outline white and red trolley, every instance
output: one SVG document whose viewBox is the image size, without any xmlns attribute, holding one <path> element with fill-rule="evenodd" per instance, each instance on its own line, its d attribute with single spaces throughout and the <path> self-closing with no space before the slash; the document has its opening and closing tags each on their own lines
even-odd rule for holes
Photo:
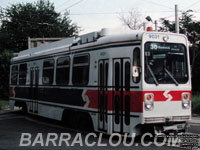
<svg viewBox="0 0 200 150">
<path fill-rule="evenodd" d="M 184 35 L 172 33 L 139 31 L 132 31 L 128 33 L 110 33 L 109 30 L 104 29 L 99 32 L 95 32 L 76 37 L 71 37 L 66 39 L 23 51 L 21 51 L 17 57 L 12 58 L 11 62 L 10 79 L 10 107 L 21 106 L 30 113 L 58 120 L 67 119 L 72 116 L 81 122 L 88 118 L 92 124 L 95 131 L 103 132 L 109 134 L 116 132 L 133 134 L 131 133 L 141 134 L 144 128 L 147 129 L 153 127 L 155 131 L 184 130 L 187 125 L 187 121 L 191 119 L 191 83 L 189 59 L 188 43 L 187 39 Z M 75 117 L 80 115 L 83 117 Z"/>
</svg>

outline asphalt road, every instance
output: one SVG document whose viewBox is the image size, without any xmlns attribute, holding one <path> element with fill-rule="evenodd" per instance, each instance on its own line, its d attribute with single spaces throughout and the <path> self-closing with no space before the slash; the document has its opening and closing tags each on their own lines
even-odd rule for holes
<svg viewBox="0 0 200 150">
<path fill-rule="evenodd" d="M 110 140 L 110 136 L 105 135 L 101 135 L 97 133 L 93 133 L 89 138 L 88 134 L 90 133 L 74 129 L 69 128 L 62 124 L 61 122 L 31 115 L 23 114 L 19 111 L 11 112 L 13 111 L 0 111 L 0 150 L 14 150 L 18 149 L 22 150 L 35 149 L 40 149 L 44 150 L 48 149 L 68 149 L 72 150 L 83 149 L 96 149 L 94 150 L 103 149 L 112 149 L 116 150 L 127 149 L 142 150 L 142 149 L 146 150 L 151 150 L 151 149 L 155 150 L 182 149 L 178 147 L 165 144 L 165 145 L 160 147 L 155 145 L 152 140 L 143 140 L 147 144 L 151 142 L 153 143 L 146 147 L 142 145 L 140 137 L 135 139 L 134 143 L 130 146 L 125 146 L 122 141 L 119 145 L 116 143 L 120 140 L 116 137 Z M 189 133 L 193 135 L 200 134 L 200 117 L 195 117 L 190 124 Z M 65 138 L 69 138 L 67 143 L 62 141 L 59 146 L 59 140 L 61 137 L 61 135 L 65 135 Z M 58 136 L 54 143 L 51 141 L 46 142 L 48 138 L 53 138 L 57 136 Z M 88 138 L 87 142 L 93 145 L 89 147 L 85 141 L 88 135 Z M 24 144 L 26 146 L 20 146 L 20 140 L 22 145 Z M 117 145 L 117 146 L 111 146 L 112 143 Z M 131 142 L 130 139 L 127 142 L 127 144 Z M 99 142 L 102 146 L 97 146 Z M 24 140 L 22 136 L 24 132 Z M 98 138 L 102 136 L 102 139 Z M 29 141 L 27 140 L 29 136 Z"/>
</svg>

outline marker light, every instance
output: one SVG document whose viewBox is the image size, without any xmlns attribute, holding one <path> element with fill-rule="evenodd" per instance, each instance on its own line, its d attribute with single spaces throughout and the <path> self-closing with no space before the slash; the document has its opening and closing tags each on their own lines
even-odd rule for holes
<svg viewBox="0 0 200 150">
<path fill-rule="evenodd" d="M 148 110 L 148 111 L 153 109 L 154 103 L 154 95 L 151 93 L 146 93 L 144 96 L 144 101 L 145 109 Z"/>
<path fill-rule="evenodd" d="M 184 94 L 184 99 L 187 99 L 188 98 L 188 94 Z"/>
<path fill-rule="evenodd" d="M 151 95 L 147 95 L 147 100 L 151 100 Z"/>
<path fill-rule="evenodd" d="M 190 93 L 182 93 L 182 107 L 185 109 L 189 109 L 190 107 Z"/>
<path fill-rule="evenodd" d="M 153 29 L 150 25 L 149 28 L 148 26 L 146 30 L 149 31 L 153 31 Z"/>
</svg>

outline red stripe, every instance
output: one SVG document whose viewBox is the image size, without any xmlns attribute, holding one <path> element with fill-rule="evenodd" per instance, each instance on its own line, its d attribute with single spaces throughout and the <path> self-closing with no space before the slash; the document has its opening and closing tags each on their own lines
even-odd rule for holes
<svg viewBox="0 0 200 150">
<path fill-rule="evenodd" d="M 131 112 L 143 112 L 143 103 L 142 96 L 143 96 L 141 91 L 134 91 L 130 92 L 124 92 L 124 98 L 125 100 L 125 96 L 128 95 L 130 96 L 130 104 L 131 102 L 130 106 Z M 89 99 L 89 103 L 88 108 L 93 108 L 98 109 L 98 90 L 88 90 L 85 95 L 87 95 L 88 99 Z M 113 101 L 112 102 L 113 96 L 112 94 L 116 95 L 120 95 L 120 93 L 121 92 L 117 91 L 113 93 L 113 91 L 107 91 L 106 93 L 108 96 L 108 109 L 109 111 L 114 110 Z M 123 108 L 125 111 L 125 101 L 123 101 L 124 106 Z"/>
<path fill-rule="evenodd" d="M 88 91 L 84 94 L 88 97 L 89 101 L 88 109 L 89 108 L 98 108 L 98 91 L 96 90 L 86 90 Z"/>
<path fill-rule="evenodd" d="M 137 91 L 125 92 L 124 90 L 124 97 L 123 106 L 124 104 L 123 110 L 125 110 L 125 96 L 128 95 L 130 96 L 130 106 L 131 112 L 143 112 L 143 107 L 144 95 L 147 93 L 153 93 L 154 95 L 154 101 L 157 102 L 167 101 L 170 98 L 165 96 L 164 97 L 164 93 L 166 92 L 166 95 L 168 95 L 170 94 L 172 98 L 171 101 L 181 101 L 182 99 L 182 93 L 190 93 L 190 101 L 191 99 L 191 91 L 170 91 L 168 92 L 164 91 Z M 88 90 L 86 93 L 89 99 L 89 103 L 88 107 L 98 109 L 98 90 Z M 116 95 L 120 95 L 120 92 L 118 91 L 105 91 L 108 96 L 108 110 L 114 110 L 113 101 L 113 96 Z"/>
<path fill-rule="evenodd" d="M 141 91 L 133 91 L 129 92 L 131 93 L 131 112 L 141 112 L 139 113 L 143 112 L 143 92 Z"/>
<path fill-rule="evenodd" d="M 191 99 L 191 91 L 170 91 L 166 94 L 169 95 L 169 93 L 172 97 L 171 101 L 181 101 L 182 99 L 182 93 L 186 93 L 184 92 L 189 93 L 190 93 L 190 101 Z M 144 95 L 146 93 L 153 93 L 154 95 L 154 101 L 164 101 L 168 100 L 168 98 L 164 96 L 165 91 L 144 91 Z"/>
</svg>

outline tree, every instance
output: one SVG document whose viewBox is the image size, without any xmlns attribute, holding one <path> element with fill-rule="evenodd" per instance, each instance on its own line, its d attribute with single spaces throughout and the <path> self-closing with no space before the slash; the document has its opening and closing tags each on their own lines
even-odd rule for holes
<svg viewBox="0 0 200 150">
<path fill-rule="evenodd" d="M 129 11 L 127 16 L 126 16 L 122 14 L 119 16 L 119 18 L 125 26 L 126 26 L 130 29 L 132 30 L 136 30 L 140 29 L 142 21 L 141 19 L 141 15 L 139 11 L 136 9 L 131 9 L 133 10 Z"/>
<path fill-rule="evenodd" d="M 6 50 L 1 53 L 0 54 L 0 98 L 4 98 L 8 99 L 9 87 L 9 78 L 10 64 L 10 60 L 13 56 L 13 52 L 11 51 Z"/>
<path fill-rule="evenodd" d="M 198 21 L 194 21 L 193 18 L 194 16 L 190 13 L 193 11 L 189 10 L 187 11 L 182 13 L 182 15 L 179 20 L 180 33 L 185 34 L 192 45 L 195 46 L 200 39 L 200 29 L 199 31 L 200 26 L 200 22 Z M 166 18 L 160 18 L 162 26 L 160 27 L 160 31 L 168 32 L 174 32 L 175 30 L 175 22 L 168 20 L 164 19 Z"/>
<path fill-rule="evenodd" d="M 78 34 L 79 28 L 76 24 L 73 24 L 71 19 L 70 19 L 68 15 L 66 15 L 62 17 L 61 14 L 56 12 L 53 3 L 51 3 L 47 0 L 40 0 L 34 3 L 28 3 L 24 4 L 24 3 L 13 5 L 12 5 L 1 12 L 2 24 L 0 28 L 0 40 L 2 41 L 0 45 L 1 48 L 13 50 L 18 53 L 21 50 L 27 49 L 28 41 L 28 37 L 34 38 L 39 37 L 66 37 L 76 35 Z"/>
</svg>

